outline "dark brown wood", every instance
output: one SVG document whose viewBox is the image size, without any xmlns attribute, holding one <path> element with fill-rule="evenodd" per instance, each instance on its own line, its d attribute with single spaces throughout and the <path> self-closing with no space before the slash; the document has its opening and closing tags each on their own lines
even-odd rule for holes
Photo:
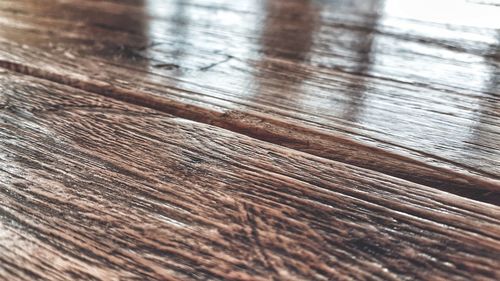
<svg viewBox="0 0 500 281">
<path fill-rule="evenodd" d="M 171 280 L 175 279 L 214 280 L 416 280 L 498 280 L 500 276 L 500 208 L 378 173 L 257 140 L 216 127 L 179 118 L 153 110 L 121 102 L 52 82 L 2 71 L 0 79 L 0 280 Z"/>
<path fill-rule="evenodd" d="M 217 1 L 29 1 L 0 1 L 0 66 L 157 109 L 182 117 L 210 124 L 323 157 L 363 167 L 467 196 L 498 203 L 500 184 L 500 142 L 498 66 L 498 23 L 495 19 L 500 7 L 476 2 L 458 3 L 445 17 L 429 12 L 434 4 L 443 6 L 444 1 L 329 1 L 231 1 L 224 3 Z"/>
</svg>

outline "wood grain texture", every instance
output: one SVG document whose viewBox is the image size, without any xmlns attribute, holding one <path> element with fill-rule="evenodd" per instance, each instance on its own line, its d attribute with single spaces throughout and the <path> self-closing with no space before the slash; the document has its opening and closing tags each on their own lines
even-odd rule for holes
<svg viewBox="0 0 500 281">
<path fill-rule="evenodd" d="M 498 22 L 494 20 L 500 7 L 472 2 L 457 1 L 445 15 L 428 11 L 445 7 L 449 1 L 292 1 L 54 1 L 0 1 L 0 66 L 155 108 L 182 117 L 214 125 L 330 159 L 344 162 L 482 200 L 498 202 L 500 186 L 500 156 Z"/>
<path fill-rule="evenodd" d="M 285 148 L 212 126 L 185 120 L 149 109 L 124 103 L 44 80 L 2 71 L 0 83 L 0 280 L 167 280 L 182 279 L 205 280 L 429 280 L 498 280 L 500 276 L 500 208 L 371 171 Z"/>
</svg>

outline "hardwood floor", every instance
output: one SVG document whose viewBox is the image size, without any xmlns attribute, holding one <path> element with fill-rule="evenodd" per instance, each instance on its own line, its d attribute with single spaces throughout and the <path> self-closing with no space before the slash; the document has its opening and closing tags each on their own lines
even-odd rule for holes
<svg viewBox="0 0 500 281">
<path fill-rule="evenodd" d="M 334 0 L 330 1 L 285 0 L 235 1 L 205 0 L 104 0 L 0 0 L 0 280 L 175 280 L 179 279 L 212 280 L 500 280 L 500 21 L 500 6 L 493 1 Z"/>
</svg>

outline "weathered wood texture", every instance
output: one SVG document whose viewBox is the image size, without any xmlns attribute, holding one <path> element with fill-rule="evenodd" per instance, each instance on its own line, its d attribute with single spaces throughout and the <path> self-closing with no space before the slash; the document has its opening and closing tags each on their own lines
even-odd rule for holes
<svg viewBox="0 0 500 281">
<path fill-rule="evenodd" d="M 360 166 L 465 195 L 464 189 L 500 191 L 500 149 L 498 23 L 499 6 L 467 1 L 360 1 L 186 1 L 54 1 L 2 0 L 0 4 L 0 66 L 156 108 L 182 117 L 211 124 L 327 158 Z M 485 199 L 481 193 L 473 193 L 482 200 L 498 201 L 498 192 Z"/>
<path fill-rule="evenodd" d="M 257 140 L 219 128 L 113 100 L 58 84 L 4 71 L 0 78 L 0 280 L 139 280 L 152 279 L 305 280 L 396 280 L 400 279 L 467 280 L 498 280 L 500 276 L 500 208 L 381 174 Z"/>
</svg>

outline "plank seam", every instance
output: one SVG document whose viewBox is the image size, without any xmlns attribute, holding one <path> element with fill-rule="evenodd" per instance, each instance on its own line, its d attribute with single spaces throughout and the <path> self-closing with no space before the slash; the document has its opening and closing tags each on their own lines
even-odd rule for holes
<svg viewBox="0 0 500 281">
<path fill-rule="evenodd" d="M 0 59 L 0 67 L 11 71 L 86 91 L 131 104 L 156 110 L 189 120 L 215 126 L 273 144 L 307 153 L 315 156 L 374 171 L 455 194 L 470 199 L 488 202 L 487 197 L 496 197 L 491 193 L 496 194 L 500 193 L 500 181 L 493 179 L 484 178 L 471 174 L 460 173 L 447 168 L 434 166 L 414 159 L 355 141 L 298 125 L 255 114 L 231 111 L 225 112 L 220 112 L 214 109 L 207 109 L 194 105 L 187 104 L 167 98 L 136 91 L 120 88 L 101 81 L 86 80 L 81 77 L 72 77 L 45 70 L 8 60 Z M 378 155 L 377 159 L 367 162 L 363 155 Z M 324 152 L 332 145 L 337 145 L 327 156 Z M 489 202 L 499 206 L 499 202 Z M 388 165 L 395 170 L 388 170 Z"/>
</svg>

